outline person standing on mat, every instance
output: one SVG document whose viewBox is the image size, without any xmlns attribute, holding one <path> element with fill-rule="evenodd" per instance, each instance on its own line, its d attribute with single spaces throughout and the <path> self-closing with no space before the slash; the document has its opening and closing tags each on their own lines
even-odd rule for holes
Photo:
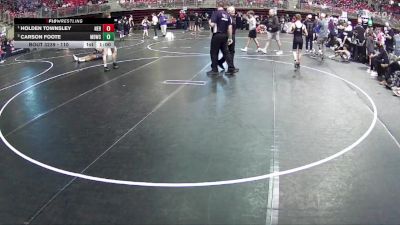
<svg viewBox="0 0 400 225">
<path fill-rule="evenodd" d="M 164 11 L 161 11 L 159 14 L 159 20 L 161 28 L 161 30 L 163 37 L 165 37 L 167 32 L 167 19 L 165 15 L 164 16 Z"/>
<path fill-rule="evenodd" d="M 261 51 L 259 43 L 257 39 L 257 34 L 256 30 L 257 26 L 257 22 L 255 17 L 254 15 L 254 11 L 248 11 L 247 14 L 247 22 L 249 26 L 249 30 L 248 39 L 246 45 L 241 51 L 246 52 L 247 52 L 248 48 L 249 45 L 252 40 L 255 42 L 257 48 L 256 51 L 257 52 Z"/>
<path fill-rule="evenodd" d="M 154 37 L 152 38 L 156 39 L 158 38 L 157 34 L 158 24 L 158 20 L 159 22 L 158 18 L 154 12 L 152 15 L 152 25 L 154 32 Z"/>
<path fill-rule="evenodd" d="M 281 49 L 281 44 L 279 36 L 279 29 L 280 25 L 279 23 L 279 19 L 274 9 L 270 9 L 269 11 L 269 15 L 267 25 L 267 41 L 265 46 L 261 51 L 265 54 L 267 53 L 270 42 L 273 39 L 275 39 L 277 43 L 279 49 L 276 54 L 278 55 L 282 55 L 283 53 Z"/>
<path fill-rule="evenodd" d="M 211 71 L 207 71 L 207 75 L 219 75 L 218 66 L 218 55 L 220 50 L 221 50 L 226 61 L 228 65 L 228 70 L 226 74 L 233 74 L 238 71 L 234 67 L 229 53 L 228 46 L 233 43 L 232 36 L 232 26 L 230 17 L 228 13 L 224 10 L 222 2 L 218 2 L 218 9 L 212 15 L 209 24 L 212 30 L 212 34 L 210 50 L 211 62 Z"/>
<path fill-rule="evenodd" d="M 115 46 L 112 48 L 103 48 L 103 55 L 104 71 L 106 72 L 110 70 L 107 65 L 107 55 L 110 49 L 112 53 L 113 67 L 114 69 L 118 69 L 120 67 L 117 64 L 116 59 L 117 61 L 117 47 Z M 107 13 L 102 16 L 105 18 L 111 18 L 111 14 L 109 13 Z"/>
<path fill-rule="evenodd" d="M 242 17 L 241 13 L 239 13 L 235 16 L 236 18 L 236 25 L 237 29 L 243 30 L 242 29 L 243 26 Z"/>
<path fill-rule="evenodd" d="M 228 45 L 228 48 L 230 55 L 232 63 L 233 66 L 234 64 L 235 45 L 235 35 L 237 27 L 235 12 L 235 8 L 232 6 L 231 6 L 227 8 L 227 11 L 230 15 L 232 26 L 232 44 Z M 225 70 L 224 66 L 222 65 L 224 64 L 226 60 L 224 56 L 218 61 L 218 66 L 224 70 Z M 237 72 L 240 70 L 234 66 L 232 67 L 235 68 L 236 72 Z"/>
<path fill-rule="evenodd" d="M 193 31 L 196 32 L 200 32 L 200 28 L 201 22 L 202 21 L 201 18 L 197 12 L 196 12 L 194 16 L 194 27 Z"/>
<path fill-rule="evenodd" d="M 147 16 L 145 16 L 141 23 L 141 24 L 143 28 L 143 40 L 145 37 L 149 37 L 148 30 L 148 29 L 150 25 L 150 21 L 149 21 Z"/>
<path fill-rule="evenodd" d="M 306 37 L 306 51 L 307 53 L 312 51 L 313 47 L 314 35 L 314 31 L 315 25 L 314 21 L 311 20 L 313 15 L 309 14 L 306 19 L 305 24 L 307 31 L 308 35 Z"/>
<path fill-rule="evenodd" d="M 127 36 L 132 36 L 133 34 L 134 26 L 133 15 L 130 15 L 129 20 L 129 28 L 130 26 L 129 35 Z"/>
<path fill-rule="evenodd" d="M 291 31 L 293 34 L 293 49 L 294 63 L 295 69 L 299 69 L 300 67 L 301 52 L 303 47 L 303 35 L 308 36 L 308 33 L 306 27 L 301 21 L 301 16 L 300 14 L 296 14 L 296 22 L 292 24 Z"/>
<path fill-rule="evenodd" d="M 124 17 L 123 24 L 124 33 L 124 37 L 128 36 L 129 35 L 130 27 L 129 21 L 127 17 Z"/>
<path fill-rule="evenodd" d="M 326 17 L 326 15 L 325 13 L 321 13 L 320 17 L 321 19 L 318 24 L 319 30 L 317 41 L 318 47 L 318 52 L 321 56 L 321 59 L 324 60 L 325 55 L 326 45 L 325 45 L 328 39 L 328 37 L 330 33 L 328 27 L 328 23 L 329 23 Z"/>
</svg>

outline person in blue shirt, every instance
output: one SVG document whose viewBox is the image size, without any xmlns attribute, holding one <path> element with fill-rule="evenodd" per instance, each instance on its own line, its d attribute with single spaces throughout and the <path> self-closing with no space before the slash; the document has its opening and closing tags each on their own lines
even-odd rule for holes
<svg viewBox="0 0 400 225">
<path fill-rule="evenodd" d="M 165 37 L 167 32 L 167 18 L 164 14 L 164 11 L 161 11 L 159 14 L 159 21 L 161 29 L 161 30 L 163 37 Z"/>
</svg>

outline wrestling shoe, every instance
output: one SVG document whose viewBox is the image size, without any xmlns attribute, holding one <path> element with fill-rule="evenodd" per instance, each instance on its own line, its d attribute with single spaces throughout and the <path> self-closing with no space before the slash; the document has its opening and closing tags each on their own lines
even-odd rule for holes
<svg viewBox="0 0 400 225">
<path fill-rule="evenodd" d="M 264 54 L 267 54 L 267 50 L 268 49 L 264 48 L 262 50 L 261 48 L 261 52 Z"/>
<path fill-rule="evenodd" d="M 225 70 L 225 66 L 224 68 L 223 64 L 218 64 L 218 68 L 219 67 L 223 70 Z"/>
<path fill-rule="evenodd" d="M 118 69 L 120 67 L 117 65 L 118 64 L 114 62 L 113 64 L 113 68 L 116 69 Z"/>
<path fill-rule="evenodd" d="M 227 70 L 229 71 L 225 72 L 225 75 L 230 76 L 236 75 L 234 74 L 236 73 L 240 70 L 236 68 L 232 70 Z"/>
<path fill-rule="evenodd" d="M 216 76 L 220 74 L 218 73 L 220 72 L 216 71 L 210 70 L 212 71 L 208 71 L 207 74 L 207 75 L 212 76 Z"/>
<path fill-rule="evenodd" d="M 397 90 L 393 90 L 394 95 L 398 97 L 400 97 L 400 89 L 395 89 Z"/>
</svg>

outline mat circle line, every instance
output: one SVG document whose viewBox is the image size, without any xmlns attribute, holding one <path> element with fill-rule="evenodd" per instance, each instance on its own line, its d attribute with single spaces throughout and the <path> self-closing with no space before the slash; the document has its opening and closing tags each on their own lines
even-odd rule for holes
<svg viewBox="0 0 400 225">
<path fill-rule="evenodd" d="M 15 63 L 11 63 L 3 65 L 0 66 L 6 66 L 18 64 L 25 63 L 47 63 L 51 65 L 40 73 L 28 78 L 22 80 L 10 85 L 4 87 L 0 87 L 0 92 L 8 89 L 23 83 L 27 81 L 31 80 L 40 76 L 44 74 L 49 71 L 49 70 L 53 68 L 54 64 L 50 61 L 36 61 L 28 60 L 24 61 L 18 61 Z"/>
<path fill-rule="evenodd" d="M 301 66 L 304 68 L 319 72 L 338 79 L 345 82 L 363 94 L 368 100 L 372 106 L 373 110 L 373 119 L 367 131 L 360 137 L 355 142 L 334 154 L 319 160 L 305 165 L 282 171 L 255 176 L 236 179 L 214 181 L 200 182 L 170 183 L 165 182 L 161 183 L 153 182 L 141 182 L 137 181 L 121 180 L 99 177 L 82 174 L 65 170 L 51 166 L 29 157 L 18 150 L 12 145 L 8 141 L 4 136 L 2 131 L 0 128 L 0 137 L 9 149 L 22 158 L 45 169 L 58 173 L 70 176 L 88 180 L 106 183 L 132 186 L 153 187 L 178 188 L 191 187 L 201 187 L 214 186 L 245 183 L 257 181 L 271 178 L 276 176 L 280 176 L 290 174 L 312 168 L 330 161 L 339 157 L 353 149 L 368 137 L 374 128 L 376 124 L 378 117 L 377 107 L 371 97 L 362 89 L 350 81 L 331 73 L 314 68 L 305 66 Z M 17 97 L 21 94 L 43 83 L 68 74 L 99 66 L 102 66 L 102 64 L 92 66 L 66 72 L 49 78 L 32 85 L 19 92 L 12 97 L 4 104 L 0 110 L 0 119 L 7 106 Z M 256 60 L 266 61 L 291 65 L 292 63 L 267 59 L 256 58 Z M 178 56 L 174 57 L 158 57 L 161 58 L 181 58 Z M 237 57 L 244 59 L 253 59 L 255 58 L 243 57 Z M 131 59 L 129 60 L 125 60 L 124 62 L 132 61 L 136 59 Z M 188 56 L 180 56 L 184 58 Z"/>
<path fill-rule="evenodd" d="M 167 40 L 165 41 L 160 41 L 147 45 L 147 49 L 152 51 L 170 54 L 190 55 L 209 55 L 209 53 L 198 53 L 200 52 L 194 53 L 178 52 L 172 51 L 168 51 L 157 49 L 152 48 L 154 45 L 166 42 L 172 42 Z M 279 57 L 292 56 L 292 51 L 284 51 L 287 52 L 291 52 L 290 54 L 286 54 L 278 55 L 274 54 L 274 55 L 263 54 L 257 55 L 242 55 L 238 54 L 234 56 L 237 57 L 245 57 L 249 56 L 266 57 Z M 202 38 L 196 39 L 189 38 L 185 39 L 175 39 L 174 41 L 180 40 L 178 41 L 187 40 L 204 40 L 209 38 Z M 307 53 L 302 54 L 305 55 L 307 55 Z"/>
</svg>

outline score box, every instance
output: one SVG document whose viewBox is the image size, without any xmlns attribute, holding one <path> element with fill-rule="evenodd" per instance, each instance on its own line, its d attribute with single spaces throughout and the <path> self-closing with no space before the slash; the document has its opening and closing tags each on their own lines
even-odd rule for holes
<svg viewBox="0 0 400 225">
<path fill-rule="evenodd" d="M 114 24 L 103 24 L 103 32 L 115 32 Z"/>
<path fill-rule="evenodd" d="M 114 41 L 115 37 L 115 33 L 113 32 L 104 32 L 103 35 L 103 41 Z"/>
</svg>

